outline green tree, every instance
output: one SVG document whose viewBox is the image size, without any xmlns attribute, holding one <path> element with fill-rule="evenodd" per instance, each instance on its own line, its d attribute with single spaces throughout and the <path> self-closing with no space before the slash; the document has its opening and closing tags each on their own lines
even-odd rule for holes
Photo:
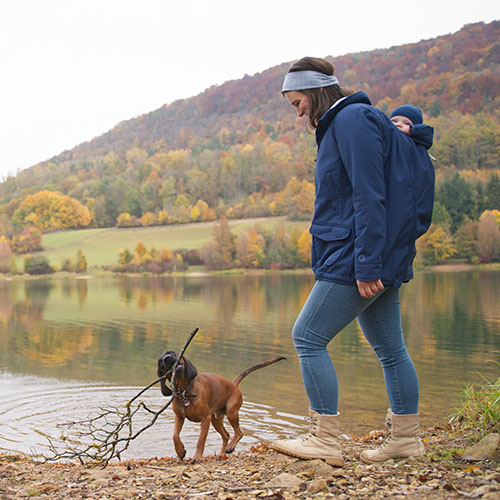
<svg viewBox="0 0 500 500">
<path fill-rule="evenodd" d="M 154 212 L 160 208 L 161 208 L 161 199 L 159 194 L 161 189 L 161 181 L 156 173 L 157 172 L 152 172 L 148 179 L 141 184 L 140 191 L 141 194 L 140 199 L 140 204 L 141 210 L 143 214 L 147 212 Z"/>
<path fill-rule="evenodd" d="M 451 229 L 454 233 L 458 227 L 463 223 L 466 217 L 472 218 L 474 210 L 474 199 L 471 185 L 461 177 L 458 172 L 451 178 L 446 178 L 436 192 L 436 200 L 445 207 L 451 218 Z"/>
<path fill-rule="evenodd" d="M 474 219 L 478 219 L 481 213 L 488 208 L 487 198 L 486 197 L 484 188 L 482 182 L 478 182 L 475 187 L 474 194 L 474 211 L 473 213 Z"/>
<path fill-rule="evenodd" d="M 185 223 L 190 221 L 191 213 L 192 208 L 188 198 L 183 194 L 178 194 L 175 201 L 174 207 L 171 212 L 171 220 L 175 223 Z"/>
<path fill-rule="evenodd" d="M 428 109 L 428 112 L 431 117 L 436 117 L 440 115 L 443 111 L 443 106 L 441 102 L 440 102 L 438 98 L 437 98 L 433 100 Z"/>
<path fill-rule="evenodd" d="M 123 207 L 125 212 L 127 212 L 136 217 L 140 217 L 142 214 L 141 205 L 140 201 L 141 197 L 137 189 L 133 187 L 129 187 L 126 193 Z"/>
<path fill-rule="evenodd" d="M 491 210 L 496 209 L 500 209 L 500 177 L 495 173 L 493 173 L 490 178 L 486 186 L 485 190 L 486 204 L 486 208 Z"/>
<path fill-rule="evenodd" d="M 450 215 L 446 209 L 439 201 L 435 201 L 434 203 L 432 217 L 432 223 L 438 225 L 449 228 L 451 225 L 452 220 Z"/>
<path fill-rule="evenodd" d="M 159 194 L 163 207 L 171 207 L 174 205 L 177 194 L 177 191 L 174 177 L 170 176 L 162 183 L 162 187 L 160 189 Z"/>
<path fill-rule="evenodd" d="M 455 234 L 455 247 L 457 251 L 457 257 L 465 258 L 469 261 L 477 260 L 477 242 L 478 222 L 469 219 L 462 224 L 457 230 Z"/>
<path fill-rule="evenodd" d="M 119 263 L 120 265 L 124 265 L 128 264 L 132 261 L 133 257 L 133 255 L 128 249 L 124 248 L 119 251 Z"/>
<path fill-rule="evenodd" d="M 264 261 L 265 267 L 287 269 L 293 269 L 301 266 L 302 262 L 297 247 L 292 239 L 291 235 L 287 232 L 286 227 L 283 223 L 275 225 L 273 230 L 262 231 L 259 226 L 259 231 L 265 241 L 264 246 L 265 257 Z"/>
</svg>

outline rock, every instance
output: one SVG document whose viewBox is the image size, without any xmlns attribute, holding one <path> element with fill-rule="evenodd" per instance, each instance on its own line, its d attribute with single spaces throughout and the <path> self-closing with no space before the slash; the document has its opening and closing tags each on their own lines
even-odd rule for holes
<svg viewBox="0 0 500 500">
<path fill-rule="evenodd" d="M 360 464 L 355 468 L 354 475 L 358 478 L 365 476 L 367 473 L 368 475 L 368 470 L 367 466 Z"/>
<path fill-rule="evenodd" d="M 313 481 L 308 487 L 305 493 L 312 494 L 316 493 L 320 491 L 326 490 L 328 489 L 328 485 L 325 479 L 320 479 Z"/>
<path fill-rule="evenodd" d="M 486 459 L 491 457 L 495 451 L 500 441 L 500 434 L 495 433 L 491 433 L 484 437 L 480 442 L 473 446 L 469 448 L 463 453 L 462 458 L 463 460 L 472 461 L 478 461 Z"/>
<path fill-rule="evenodd" d="M 304 482 L 301 479 L 294 475 L 285 472 L 276 476 L 268 482 L 265 486 L 268 487 L 293 488 L 300 488 Z"/>
<path fill-rule="evenodd" d="M 133 496 L 134 492 L 130 490 L 122 489 L 116 489 L 112 492 L 115 497 L 123 499 L 124 498 L 130 498 Z"/>
<path fill-rule="evenodd" d="M 314 460 L 299 460 L 289 465 L 285 468 L 285 472 L 294 474 L 301 473 L 312 473 L 313 477 L 318 478 L 328 479 L 332 476 L 335 469 L 322 460 L 318 459 Z"/>
<path fill-rule="evenodd" d="M 496 484 L 491 484 L 493 485 L 484 485 L 477 488 L 470 494 L 474 498 L 483 498 L 486 494 L 491 495 L 494 491 L 494 496 L 491 496 L 491 498 L 498 498 L 498 496 L 496 496 L 500 490 L 500 485 Z"/>
<path fill-rule="evenodd" d="M 104 488 L 108 486 L 109 482 L 109 480 L 104 478 L 99 478 L 92 482 L 92 488 L 98 489 L 99 488 Z"/>
</svg>

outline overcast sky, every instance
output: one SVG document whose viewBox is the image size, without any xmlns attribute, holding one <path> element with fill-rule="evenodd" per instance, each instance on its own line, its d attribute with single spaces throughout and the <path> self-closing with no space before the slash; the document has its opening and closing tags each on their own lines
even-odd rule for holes
<svg viewBox="0 0 500 500">
<path fill-rule="evenodd" d="M 414 42 L 457 31 L 465 24 L 500 19 L 500 2 L 496 0 L 444 0 L 394 1 L 276 0 L 92 0 L 0 0 L 0 179 L 47 159 L 105 132 L 121 121 L 156 109 L 166 103 L 198 94 L 210 86 L 257 73 L 276 65 L 306 56 L 335 56 Z"/>
</svg>

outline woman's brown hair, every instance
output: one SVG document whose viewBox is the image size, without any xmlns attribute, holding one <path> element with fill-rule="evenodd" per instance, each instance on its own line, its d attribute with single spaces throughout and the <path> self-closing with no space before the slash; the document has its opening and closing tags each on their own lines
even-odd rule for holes
<svg viewBox="0 0 500 500">
<path fill-rule="evenodd" d="M 312 89 L 307 89 L 301 90 L 307 97 L 310 105 L 309 112 L 307 117 L 308 121 L 308 128 L 315 130 L 322 115 L 338 100 L 342 98 L 353 94 L 353 91 L 336 84 L 331 86 Z M 295 62 L 289 69 L 288 72 L 307 71 L 315 71 L 332 76 L 334 73 L 334 65 L 325 59 L 312 57 L 305 57 Z"/>
</svg>

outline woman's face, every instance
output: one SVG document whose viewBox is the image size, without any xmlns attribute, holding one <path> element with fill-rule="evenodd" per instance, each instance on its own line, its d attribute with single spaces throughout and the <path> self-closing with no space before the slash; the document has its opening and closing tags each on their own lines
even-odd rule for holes
<svg viewBox="0 0 500 500">
<path fill-rule="evenodd" d="M 303 92 L 299 91 L 290 91 L 285 93 L 286 98 L 290 103 L 296 110 L 299 117 L 307 116 L 310 109 L 310 105 L 308 97 Z"/>
</svg>

